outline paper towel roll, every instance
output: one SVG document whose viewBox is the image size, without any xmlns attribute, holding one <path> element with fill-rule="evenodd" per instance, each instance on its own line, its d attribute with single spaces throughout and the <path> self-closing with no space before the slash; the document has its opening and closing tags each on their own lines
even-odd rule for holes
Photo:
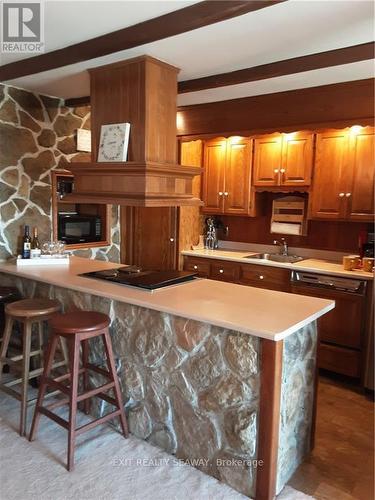
<svg viewBox="0 0 375 500">
<path fill-rule="evenodd" d="M 290 223 L 272 222 L 271 225 L 271 233 L 285 234 L 296 235 L 301 235 L 302 233 L 302 224 L 300 223 Z"/>
</svg>

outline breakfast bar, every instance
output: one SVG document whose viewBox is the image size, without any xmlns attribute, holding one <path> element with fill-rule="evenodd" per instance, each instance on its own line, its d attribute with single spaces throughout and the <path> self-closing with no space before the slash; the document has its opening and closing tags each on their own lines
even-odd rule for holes
<svg viewBox="0 0 375 500">
<path fill-rule="evenodd" d="M 315 415 L 317 319 L 334 308 L 334 301 L 202 279 L 198 279 L 152 292 L 78 276 L 82 273 L 114 268 L 120 265 L 71 256 L 69 265 L 20 267 L 13 263 L 0 263 L 0 281 L 2 286 L 15 286 L 24 297 L 53 298 L 59 300 L 66 312 L 78 309 L 100 311 L 110 316 L 112 342 L 131 433 L 177 456 L 252 498 L 273 498 L 282 488 L 312 447 Z M 98 366 L 103 362 L 101 347 L 93 342 L 91 350 Z M 91 409 L 98 416 L 106 413 L 106 406 L 98 404 Z"/>
</svg>

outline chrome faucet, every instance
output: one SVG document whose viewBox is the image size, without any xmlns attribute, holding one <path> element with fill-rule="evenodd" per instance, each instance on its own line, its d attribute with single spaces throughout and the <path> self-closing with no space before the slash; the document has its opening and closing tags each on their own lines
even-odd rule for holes
<svg viewBox="0 0 375 500">
<path fill-rule="evenodd" d="M 285 239 L 286 238 L 281 238 L 281 241 L 275 240 L 273 241 L 274 245 L 278 245 L 283 248 L 281 249 L 280 250 L 280 254 L 286 256 L 288 256 L 288 245 Z"/>
</svg>

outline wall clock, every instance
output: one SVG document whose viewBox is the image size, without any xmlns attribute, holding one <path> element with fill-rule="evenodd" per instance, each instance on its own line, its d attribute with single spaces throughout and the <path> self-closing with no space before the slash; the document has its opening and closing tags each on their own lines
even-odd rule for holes
<svg viewBox="0 0 375 500">
<path fill-rule="evenodd" d="M 101 126 L 101 130 L 99 147 L 98 158 L 98 162 L 126 162 L 127 156 L 130 128 L 130 123 L 119 123 L 117 124 L 109 124 Z"/>
</svg>

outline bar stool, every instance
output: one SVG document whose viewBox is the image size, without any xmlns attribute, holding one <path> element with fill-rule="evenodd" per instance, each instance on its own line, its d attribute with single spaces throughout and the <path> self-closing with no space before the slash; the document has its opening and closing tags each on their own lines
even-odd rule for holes
<svg viewBox="0 0 375 500">
<path fill-rule="evenodd" d="M 50 319 L 54 314 L 60 310 L 60 303 L 56 300 L 35 298 L 16 301 L 5 305 L 5 327 L 0 357 L 0 390 L 15 398 L 21 402 L 20 423 L 19 432 L 21 436 L 26 435 L 27 410 L 27 406 L 35 401 L 36 398 L 28 399 L 28 386 L 29 380 L 39 376 L 43 371 L 42 367 L 37 368 L 30 371 L 30 360 L 38 355 L 42 361 L 43 357 L 43 341 L 42 322 Z M 22 324 L 22 354 L 10 357 L 7 354 L 15 320 Z M 2 383 L 2 369 L 4 364 L 10 365 L 17 371 L 21 371 L 21 377 Z M 38 349 L 31 351 L 32 327 L 34 323 L 37 323 L 38 329 Z M 65 345 L 60 344 L 63 355 L 63 360 L 55 364 L 55 368 L 66 365 L 68 361 Z M 11 388 L 21 383 L 21 393 Z M 18 366 L 19 361 L 23 363 L 21 369 Z"/>
<path fill-rule="evenodd" d="M 13 287 L 0 287 L 0 344 L 3 339 L 3 334 L 5 323 L 5 305 L 10 302 L 13 302 L 21 299 L 20 293 L 17 288 Z M 2 370 L 5 374 L 9 372 L 9 365 L 4 365 Z"/>
<path fill-rule="evenodd" d="M 116 372 L 109 330 L 110 318 L 104 314 L 90 311 L 75 311 L 67 313 L 55 315 L 50 322 L 52 333 L 48 348 L 48 352 L 34 413 L 29 440 L 32 441 L 36 435 L 41 414 L 45 415 L 63 427 L 68 430 L 68 443 L 67 466 L 68 472 L 74 468 L 74 453 L 76 436 L 96 426 L 116 417 L 119 417 L 123 435 L 128 438 L 128 428 L 118 378 Z M 89 398 L 98 397 L 106 401 L 117 409 L 102 417 L 93 420 L 80 427 L 76 427 L 76 416 L 78 403 L 83 401 L 85 414 L 89 414 L 90 408 Z M 50 377 L 53 362 L 57 343 L 62 336 L 67 340 L 70 360 L 70 373 L 54 378 Z M 89 339 L 100 336 L 102 338 L 105 348 L 108 371 L 101 368 L 89 362 Z M 46 390 L 48 386 L 60 391 L 69 397 L 46 406 L 42 406 Z M 110 380 L 99 387 L 90 389 L 89 382 L 89 369 Z M 69 421 L 65 420 L 50 410 L 67 404 L 69 407 Z M 79 376 L 83 374 L 83 392 L 78 395 Z M 103 392 L 113 389 L 114 398 Z M 80 368 L 80 358 L 79 353 L 82 344 L 82 368 Z M 63 384 L 64 380 L 68 380 L 68 385 Z"/>
</svg>

